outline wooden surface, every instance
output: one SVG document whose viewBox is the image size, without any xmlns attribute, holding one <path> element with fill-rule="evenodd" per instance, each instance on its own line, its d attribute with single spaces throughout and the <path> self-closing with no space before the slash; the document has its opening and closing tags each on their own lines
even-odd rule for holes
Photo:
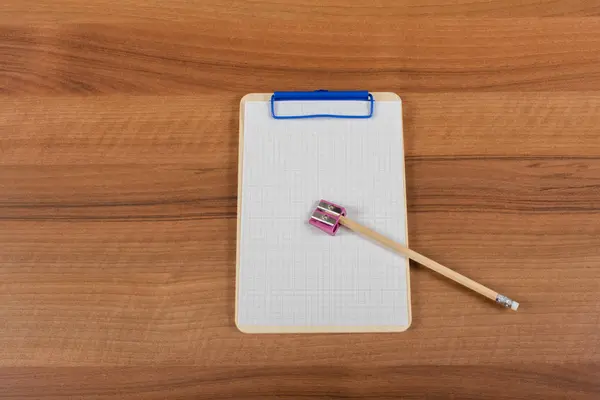
<svg viewBox="0 0 600 400">
<path fill-rule="evenodd" d="M 0 365 L 0 398 L 257 398 L 316 398 L 598 399 L 600 390 L 600 2 L 581 0 L 401 0 L 356 1 L 216 0 L 141 1 L 5 0 L 0 7 Z M 394 91 L 404 98 L 410 244 L 416 250 L 521 302 L 519 312 L 508 312 L 420 267 L 412 270 L 413 326 L 404 334 L 245 336 L 233 325 L 237 168 L 238 102 L 245 92 L 319 88 Z"/>
</svg>

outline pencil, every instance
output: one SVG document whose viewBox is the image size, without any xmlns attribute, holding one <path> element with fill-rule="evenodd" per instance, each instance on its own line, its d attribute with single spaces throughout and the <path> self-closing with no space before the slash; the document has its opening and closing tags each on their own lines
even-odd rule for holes
<svg viewBox="0 0 600 400">
<path fill-rule="evenodd" d="M 352 220 L 345 216 L 339 215 L 339 223 L 349 229 L 374 241 L 400 254 L 405 256 L 434 271 L 502 305 L 515 311 L 519 308 L 519 303 L 445 266 L 399 243 Z"/>
</svg>

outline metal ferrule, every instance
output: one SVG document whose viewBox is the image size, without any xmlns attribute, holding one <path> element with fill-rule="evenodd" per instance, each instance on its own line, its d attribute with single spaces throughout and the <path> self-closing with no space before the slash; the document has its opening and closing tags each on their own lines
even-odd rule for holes
<svg viewBox="0 0 600 400">
<path fill-rule="evenodd" d="M 503 295 L 499 294 L 498 294 L 495 301 L 501 305 L 505 307 L 510 308 L 513 304 L 513 300 Z"/>
</svg>

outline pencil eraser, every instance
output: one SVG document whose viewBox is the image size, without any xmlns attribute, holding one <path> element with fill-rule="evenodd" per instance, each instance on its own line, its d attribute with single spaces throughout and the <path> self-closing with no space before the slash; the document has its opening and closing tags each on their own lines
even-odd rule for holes
<svg viewBox="0 0 600 400">
<path fill-rule="evenodd" d="M 518 309 L 519 305 L 519 303 L 518 302 L 513 300 L 511 305 L 511 309 L 515 311 Z"/>
</svg>

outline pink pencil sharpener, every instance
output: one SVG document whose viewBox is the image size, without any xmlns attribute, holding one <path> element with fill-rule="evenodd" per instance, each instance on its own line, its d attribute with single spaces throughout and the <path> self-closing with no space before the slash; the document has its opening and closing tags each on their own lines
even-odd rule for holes
<svg viewBox="0 0 600 400">
<path fill-rule="evenodd" d="M 340 225 L 340 217 L 346 215 L 346 210 L 345 208 L 330 202 L 324 200 L 320 200 L 316 208 L 313 212 L 310 218 L 309 223 L 332 236 L 335 235 Z"/>
</svg>

